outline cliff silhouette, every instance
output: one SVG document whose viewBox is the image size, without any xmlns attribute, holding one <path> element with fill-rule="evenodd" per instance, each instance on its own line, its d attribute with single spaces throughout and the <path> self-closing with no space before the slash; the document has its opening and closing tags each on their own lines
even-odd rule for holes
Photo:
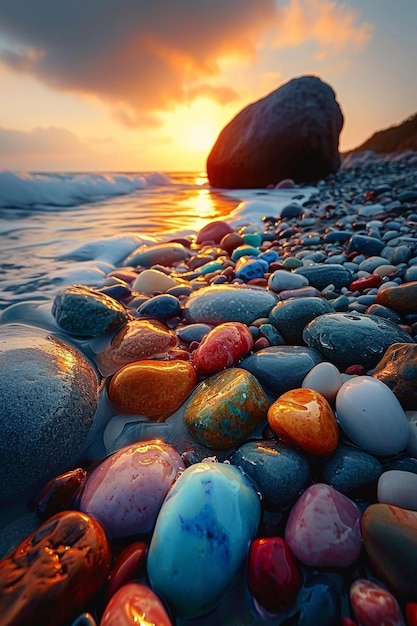
<svg viewBox="0 0 417 626">
<path fill-rule="evenodd" d="M 398 125 L 382 130 L 376 132 L 362 144 L 349 152 L 355 152 L 371 150 L 377 153 L 387 153 L 411 150 L 417 151 L 417 112 Z"/>
</svg>

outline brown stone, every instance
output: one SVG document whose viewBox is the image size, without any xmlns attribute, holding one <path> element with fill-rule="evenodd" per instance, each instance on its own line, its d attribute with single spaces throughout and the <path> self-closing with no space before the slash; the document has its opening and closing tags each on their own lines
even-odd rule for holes
<svg viewBox="0 0 417 626">
<path fill-rule="evenodd" d="M 398 313 L 404 315 L 410 313 L 417 313 L 417 281 L 407 282 L 396 287 L 388 287 L 378 292 L 376 299 L 376 303 L 392 309 Z"/>
<path fill-rule="evenodd" d="M 388 386 L 394 393 L 402 405 L 404 409 L 415 409 L 417 405 L 417 344 L 407 343 L 395 343 L 388 347 L 382 358 L 377 365 L 372 376 L 380 380 Z"/>
<path fill-rule="evenodd" d="M 0 613 L 2 626 L 59 626 L 69 624 L 88 607 L 104 584 L 109 574 L 111 562 L 111 555 L 108 541 L 102 526 L 89 515 L 76 511 L 65 511 L 54 516 L 43 524 L 0 562 Z"/>
</svg>

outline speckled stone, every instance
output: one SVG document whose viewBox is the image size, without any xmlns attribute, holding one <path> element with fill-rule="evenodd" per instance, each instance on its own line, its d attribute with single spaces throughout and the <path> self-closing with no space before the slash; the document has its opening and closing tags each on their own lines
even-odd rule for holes
<svg viewBox="0 0 417 626">
<path fill-rule="evenodd" d="M 377 482 L 379 477 L 383 471 L 382 463 L 372 455 L 364 451 L 354 447 L 346 446 L 339 446 L 324 462 L 322 468 L 322 478 L 324 482 L 330 485 L 342 493 L 347 494 L 350 492 L 372 484 Z"/>
<path fill-rule="evenodd" d="M 417 310 L 417 280 L 393 287 L 388 287 L 379 291 L 377 295 L 376 302 L 392 309 L 402 315 L 410 313 L 415 313 Z"/>
<path fill-rule="evenodd" d="M 316 264 L 318 265 L 302 266 L 295 269 L 295 272 L 304 276 L 308 279 L 310 285 L 320 290 L 322 290 L 330 284 L 334 285 L 337 290 L 343 287 L 348 287 L 352 280 L 352 275 L 351 271 L 340 264 Z"/>
<path fill-rule="evenodd" d="M 279 441 L 261 440 L 246 442 L 237 449 L 230 458 L 230 462 L 240 468 L 256 487 L 262 497 L 262 505 L 271 509 L 277 509 L 285 508 L 300 495 L 307 485 L 311 470 L 309 462 L 304 454 L 300 451 Z"/>
<path fill-rule="evenodd" d="M 352 608 L 355 616 L 359 623 L 364 626 L 379 626 L 382 624 L 388 624 L 391 626 L 405 626 L 405 622 L 399 605 L 395 597 L 385 588 L 369 580 L 361 578 L 354 581 L 350 588 L 349 595 Z"/>
<path fill-rule="evenodd" d="M 384 318 L 354 312 L 350 313 L 333 313 L 325 314 L 311 321 L 304 329 L 303 338 L 306 344 L 321 353 L 324 359 L 329 361 L 344 371 L 348 366 L 359 363 L 367 369 L 375 367 L 387 348 L 394 343 L 402 342 L 414 343 L 413 338 L 404 330 Z"/>
<path fill-rule="evenodd" d="M 205 380 L 195 391 L 187 402 L 184 412 L 184 421 L 188 430 L 199 443 L 216 450 L 223 450 L 238 446 L 258 427 L 266 420 L 269 403 L 263 390 L 254 376 L 245 370 L 238 368 L 230 368 L 214 375 Z"/>
<path fill-rule="evenodd" d="M 191 295 L 184 309 L 184 317 L 188 323 L 198 323 L 217 324 L 229 321 L 237 321 L 249 325 L 258 318 L 267 317 L 269 313 L 278 300 L 277 295 L 264 289 L 242 286 L 223 285 L 205 287 L 198 290 Z"/>
<path fill-rule="evenodd" d="M 394 392 L 404 409 L 413 409 L 417 408 L 417 344 L 413 343 L 395 343 L 388 347 L 382 358 L 378 363 L 371 375 L 386 384 Z"/>
<path fill-rule="evenodd" d="M 123 305 L 109 296 L 93 288 L 83 285 L 71 285 L 60 291 L 55 297 L 52 308 L 52 313 L 58 325 L 64 330 L 71 334 L 86 337 L 97 337 L 118 329 L 128 320 L 128 314 Z"/>
<path fill-rule="evenodd" d="M 94 369 L 84 356 L 72 346 L 39 329 L 13 324 L 0 326 L 0 404 L 2 408 L 2 425 L 0 477 L 1 488 L 0 501 L 21 500 L 26 492 L 32 491 L 55 475 L 72 467 L 87 444 L 88 439 L 93 431 L 94 420 L 97 407 L 99 381 Z"/>
<path fill-rule="evenodd" d="M 263 349 L 244 359 L 239 363 L 239 367 L 245 369 L 253 374 L 259 381 L 264 389 L 276 397 L 289 390 L 301 386 L 303 380 L 310 370 L 316 365 L 323 360 L 320 354 L 314 349 L 303 346 L 273 346 L 268 348 Z"/>
<path fill-rule="evenodd" d="M 269 315 L 269 320 L 277 329 L 288 345 L 304 345 L 303 336 L 303 330 L 307 324 L 317 317 L 326 313 L 331 313 L 335 312 L 334 308 L 328 301 L 323 298 L 315 297 L 302 297 L 298 298 L 292 298 L 278 303 L 272 310 Z"/>
</svg>

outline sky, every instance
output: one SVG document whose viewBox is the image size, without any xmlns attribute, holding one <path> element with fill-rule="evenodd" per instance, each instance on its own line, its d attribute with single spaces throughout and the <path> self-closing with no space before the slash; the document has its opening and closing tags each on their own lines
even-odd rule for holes
<svg viewBox="0 0 417 626">
<path fill-rule="evenodd" d="M 345 119 L 339 146 L 342 152 L 358 146 L 374 132 L 398 123 L 417 112 L 417 77 L 415 67 L 417 56 L 417 0 L 252 0 L 0 0 L 0 169 L 24 171 L 205 171 L 205 161 L 221 129 L 242 109 L 292 79 L 304 75 L 317 75 L 333 88 Z"/>
</svg>

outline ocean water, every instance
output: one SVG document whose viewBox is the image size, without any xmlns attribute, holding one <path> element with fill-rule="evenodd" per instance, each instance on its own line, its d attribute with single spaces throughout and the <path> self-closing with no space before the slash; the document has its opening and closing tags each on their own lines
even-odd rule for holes
<svg viewBox="0 0 417 626">
<path fill-rule="evenodd" d="M 205 173 L 195 172 L 167 173 L 23 173 L 0 171 L 0 310 L 29 300 L 40 303 L 52 300 L 59 289 L 68 284 L 79 283 L 101 286 L 107 273 L 120 264 L 139 245 L 168 239 L 173 236 L 197 233 L 208 222 L 221 219 L 233 224 L 261 224 L 262 215 L 277 215 L 294 197 L 305 198 L 311 194 L 311 188 L 283 190 L 239 190 L 227 191 L 210 188 Z"/>
</svg>

